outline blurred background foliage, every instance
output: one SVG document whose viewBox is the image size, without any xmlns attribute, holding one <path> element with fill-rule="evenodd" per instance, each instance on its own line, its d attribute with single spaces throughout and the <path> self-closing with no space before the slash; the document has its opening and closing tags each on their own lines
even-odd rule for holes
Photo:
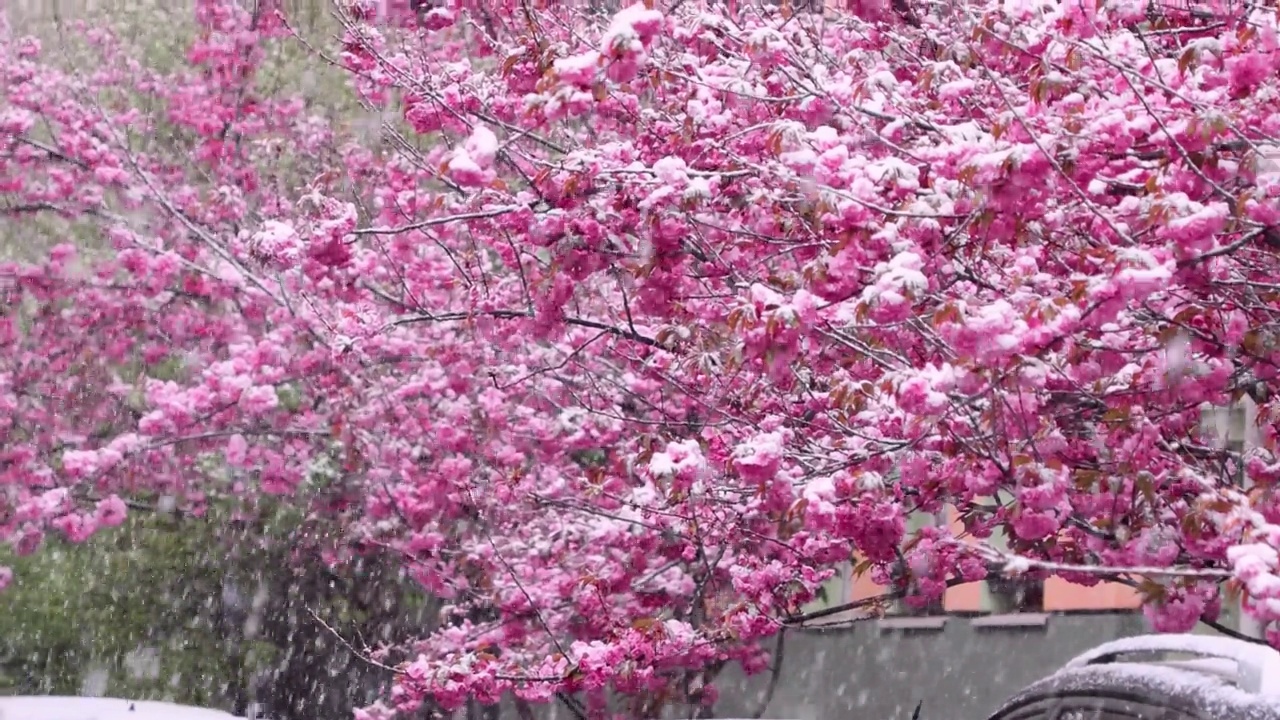
<svg viewBox="0 0 1280 720">
<path fill-rule="evenodd" d="M 299 545 L 297 512 L 281 504 L 261 509 L 255 522 L 232 519 L 230 508 L 213 506 L 203 519 L 139 510 L 123 525 L 77 545 L 52 537 L 47 547 L 31 557 L 14 557 L 10 548 L 0 549 L 0 563 L 13 566 L 14 584 L 0 596 L 0 694 L 89 694 L 163 700 L 244 712 L 250 700 L 264 703 L 276 717 L 349 717 L 352 709 L 373 701 L 388 675 L 351 651 L 347 644 L 377 643 L 412 636 L 430 624 L 437 610 L 388 557 L 367 558 L 339 568 L 293 564 L 288 556 Z"/>
<path fill-rule="evenodd" d="M 184 523 L 154 515 L 134 514 L 126 524 L 78 546 L 53 537 L 43 551 L 26 558 L 0 557 L 16 571 L 13 585 L 0 599 L 0 685 L 22 694 L 78 694 L 92 668 L 108 672 L 108 694 L 143 697 L 168 694 L 167 684 L 175 679 L 175 699 L 196 704 L 222 705 L 229 690 L 256 669 L 245 663 L 248 653 L 220 633 L 216 609 L 228 568 L 208 554 L 212 518 Z M 156 648 L 159 667 L 170 677 L 145 677 L 153 672 L 128 673 L 125 660 L 129 653 L 148 647 Z"/>
</svg>

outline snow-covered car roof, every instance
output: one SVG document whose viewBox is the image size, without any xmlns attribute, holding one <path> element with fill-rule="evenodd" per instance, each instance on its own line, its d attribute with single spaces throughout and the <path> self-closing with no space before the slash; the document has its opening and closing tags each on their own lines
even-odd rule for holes
<svg viewBox="0 0 1280 720">
<path fill-rule="evenodd" d="M 1111 662 L 1122 656 L 1161 653 L 1171 653 L 1190 656 L 1199 660 L 1148 663 L 1180 666 L 1218 675 L 1226 674 L 1239 687 L 1249 693 L 1270 696 L 1280 696 L 1280 653 L 1268 646 L 1226 637 L 1186 635 L 1147 635 L 1111 641 L 1080 655 L 1067 663 L 1066 668 L 1071 669 Z"/>
<path fill-rule="evenodd" d="M 235 716 L 222 711 L 155 701 L 137 701 L 113 698 L 97 698 L 54 696 L 0 696 L 0 720 L 232 720 Z"/>
<path fill-rule="evenodd" d="M 1057 717 L 1151 717 L 1214 720 L 1280 720 L 1280 653 L 1268 646 L 1231 638 L 1173 634 L 1140 636 L 1108 642 L 1076 657 L 1056 672 L 1026 688 L 1005 703 L 991 719 Z"/>
</svg>

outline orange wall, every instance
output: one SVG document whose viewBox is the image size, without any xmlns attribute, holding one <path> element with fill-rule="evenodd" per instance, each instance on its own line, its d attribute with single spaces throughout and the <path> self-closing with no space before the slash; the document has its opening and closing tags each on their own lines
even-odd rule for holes
<svg viewBox="0 0 1280 720">
<path fill-rule="evenodd" d="M 855 601 L 875 597 L 884 593 L 885 587 L 877 584 L 870 579 L 869 574 L 865 574 L 852 578 L 851 586 L 850 600 Z M 859 560 L 855 559 L 855 564 Z"/>
<path fill-rule="evenodd" d="M 944 609 L 948 612 L 983 612 L 983 582 L 971 582 L 951 587 L 946 592 L 944 598 Z"/>
<path fill-rule="evenodd" d="M 1045 580 L 1044 595 L 1044 608 L 1045 612 L 1127 610 L 1141 608 L 1141 598 L 1133 588 L 1116 583 L 1106 582 L 1090 587 L 1075 584 L 1058 577 L 1051 577 Z M 948 588 L 944 598 L 944 607 L 949 612 L 983 612 L 983 582 L 971 582 Z M 851 579 L 851 600 L 860 600 L 883 594 L 886 589 L 865 576 Z M 956 518 L 953 508 L 948 508 L 953 533 L 963 537 L 963 527 Z"/>
<path fill-rule="evenodd" d="M 949 612 L 981 612 L 983 598 L 982 585 L 979 581 L 955 586 L 947 590 L 944 599 L 944 607 Z M 852 578 L 850 600 L 855 601 L 875 597 L 885 593 L 886 588 L 873 582 L 868 575 Z"/>
<path fill-rule="evenodd" d="M 948 612 L 983 612 L 983 582 L 971 582 L 948 588 L 944 596 L 944 609 Z M 964 527 L 954 507 L 947 506 L 947 512 L 950 532 L 957 537 L 967 538 Z"/>
<path fill-rule="evenodd" d="M 1090 587 L 1075 584 L 1058 577 L 1046 578 L 1044 592 L 1045 611 L 1104 610 L 1136 609 L 1141 607 L 1141 598 L 1135 589 L 1118 583 L 1106 582 Z"/>
<path fill-rule="evenodd" d="M 1141 608 L 1141 598 L 1133 588 L 1115 582 L 1106 582 L 1090 587 L 1075 584 L 1058 577 L 1046 578 L 1044 592 L 1044 612 L 1127 610 Z M 983 612 L 983 582 L 972 582 L 950 587 L 944 596 L 944 607 L 948 612 L 967 613 Z M 873 582 L 868 576 L 853 578 L 850 599 L 855 601 L 883 594 L 886 588 Z"/>
</svg>

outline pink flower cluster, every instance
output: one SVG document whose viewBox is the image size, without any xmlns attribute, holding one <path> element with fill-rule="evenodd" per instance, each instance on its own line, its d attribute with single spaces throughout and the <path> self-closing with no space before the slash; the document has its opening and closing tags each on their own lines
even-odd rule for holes
<svg viewBox="0 0 1280 720">
<path fill-rule="evenodd" d="M 263 64 L 296 28 L 281 10 L 253 14 L 231 0 L 200 0 L 185 68 L 148 68 L 143 51 L 103 28 L 83 28 L 100 61 L 92 74 L 69 74 L 33 40 L 0 35 L 0 203 L 17 223 L 45 215 L 73 220 L 101 243 L 92 254 L 63 243 L 34 263 L 0 263 L 0 538 L 25 556 L 53 533 L 79 542 L 158 502 L 199 514 L 212 499 L 233 501 L 248 516 L 262 496 L 291 504 L 325 533 L 300 533 L 296 562 L 349 563 L 370 552 L 395 552 L 421 589 L 450 603 L 438 629 L 379 654 L 398 669 L 388 697 L 359 716 L 376 720 L 432 702 L 445 707 L 512 694 L 530 703 L 570 696 L 593 712 L 618 693 L 633 717 L 654 715 L 660 702 L 713 704 L 724 663 L 766 671 L 768 638 L 796 619 L 847 562 L 919 605 L 992 572 L 981 548 L 999 533 L 1010 552 L 1081 584 L 1156 566 L 1180 566 L 1183 580 L 1147 583 L 1147 611 L 1157 629 L 1178 631 L 1220 611 L 1225 575 L 1244 592 L 1244 606 L 1280 640 L 1278 397 L 1259 391 L 1277 377 L 1280 186 L 1276 16 L 1250 4 L 1162 7 L 1156 34 L 1124 3 L 971 2 L 956 16 L 922 3 L 858 3 L 851 14 L 826 20 L 687 2 L 669 13 L 642 1 L 600 18 L 567 3 L 344 3 L 340 39 L 305 38 L 346 74 L 348 101 L 391 120 L 375 130 L 321 116 L 310 99 L 261 81 Z M 1247 406 L 1243 452 L 1211 417 L 1232 402 Z M 956 521 L 915 530 L 921 513 Z M 132 97 L 133 106 L 95 104 L 91 97 Z"/>
</svg>

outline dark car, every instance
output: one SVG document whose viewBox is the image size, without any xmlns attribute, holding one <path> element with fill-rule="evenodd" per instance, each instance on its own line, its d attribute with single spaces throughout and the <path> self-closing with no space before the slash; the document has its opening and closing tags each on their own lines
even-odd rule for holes
<svg viewBox="0 0 1280 720">
<path fill-rule="evenodd" d="M 992 720 L 1280 720 L 1280 653 L 1266 645 L 1230 638 L 1193 635 L 1148 635 L 1109 642 L 1072 660 L 1059 671 L 1019 692 L 988 719 Z"/>
</svg>

